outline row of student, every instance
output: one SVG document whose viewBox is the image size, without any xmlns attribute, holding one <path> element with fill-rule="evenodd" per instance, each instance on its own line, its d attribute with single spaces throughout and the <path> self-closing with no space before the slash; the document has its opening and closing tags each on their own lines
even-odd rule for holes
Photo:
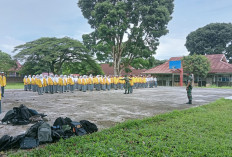
<svg viewBox="0 0 232 157">
<path fill-rule="evenodd" d="M 0 72 L 0 114 L 1 112 L 1 108 L 2 100 L 1 102 L 2 98 L 3 96 L 4 98 L 4 89 L 6 85 L 6 78 L 4 74 L 4 72 Z"/>
<path fill-rule="evenodd" d="M 112 88 L 116 89 L 115 90 L 119 89 L 123 89 L 125 85 L 125 80 L 123 80 L 123 77 L 113 76 L 104 76 L 98 75 L 94 77 L 92 75 L 88 76 L 84 75 L 79 77 L 71 75 L 67 76 L 68 75 L 59 75 L 61 76 L 55 75 L 46 76 L 40 75 L 33 75 L 32 78 L 30 74 L 27 78 L 27 76 L 24 77 L 24 90 L 27 91 L 27 90 L 36 92 L 37 91 L 39 95 L 42 95 L 43 91 L 45 93 L 51 93 L 51 94 L 60 92 L 61 93 L 70 91 L 72 92 L 76 89 L 81 91 L 86 92 L 86 90 L 93 91 L 95 88 L 97 91 L 104 90 L 109 90 Z M 157 79 L 152 77 L 140 76 L 136 76 L 132 77 L 131 75 L 130 84 L 133 88 L 144 88 L 151 87 L 149 88 L 157 87 Z"/>
</svg>

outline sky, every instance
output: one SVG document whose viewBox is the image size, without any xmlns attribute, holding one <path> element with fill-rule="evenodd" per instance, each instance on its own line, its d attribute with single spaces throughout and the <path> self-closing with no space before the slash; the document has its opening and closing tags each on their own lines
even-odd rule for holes
<svg viewBox="0 0 232 157">
<path fill-rule="evenodd" d="M 60 38 L 65 36 L 82 41 L 82 35 L 92 32 L 90 26 L 87 21 L 83 16 L 80 9 L 77 5 L 78 0 L 0 0 L 0 50 L 13 56 L 16 54 L 12 52 L 14 47 L 43 37 L 56 37 Z M 172 20 L 169 22 L 168 27 L 169 33 L 166 35 L 160 38 L 160 44 L 154 57 L 161 60 L 181 56 L 188 55 L 189 53 L 185 47 L 186 38 L 189 33 L 208 24 L 217 22 L 222 23 L 232 23 L 232 0 L 174 0 L 174 11 L 172 15 Z"/>
</svg>

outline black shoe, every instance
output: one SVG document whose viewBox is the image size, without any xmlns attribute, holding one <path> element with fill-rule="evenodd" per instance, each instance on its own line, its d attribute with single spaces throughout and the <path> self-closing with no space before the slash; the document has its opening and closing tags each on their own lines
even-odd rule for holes
<svg viewBox="0 0 232 157">
<path fill-rule="evenodd" d="M 189 102 L 185 103 L 188 104 L 192 104 L 192 101 L 190 99 Z"/>
</svg>

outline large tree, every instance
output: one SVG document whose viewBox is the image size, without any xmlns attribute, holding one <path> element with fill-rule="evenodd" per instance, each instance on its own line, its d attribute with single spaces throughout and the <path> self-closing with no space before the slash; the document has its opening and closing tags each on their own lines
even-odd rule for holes
<svg viewBox="0 0 232 157">
<path fill-rule="evenodd" d="M 67 37 L 63 38 L 54 38 L 56 37 L 51 38 L 45 37 L 46 38 L 41 38 L 31 42 L 15 47 L 15 51 L 20 52 L 14 56 L 16 58 L 24 62 L 23 71 L 25 74 L 30 73 L 30 74 L 34 73 L 49 72 L 61 74 L 62 72 L 62 67 L 64 63 L 80 63 L 84 60 L 86 64 L 96 64 L 96 63 L 89 54 L 88 51 L 82 43 L 76 40 Z M 75 72 L 78 73 L 78 71 Z"/>
<path fill-rule="evenodd" d="M 12 59 L 10 55 L 4 52 L 3 53 L 0 49 L 0 73 L 1 71 L 6 72 L 11 68 L 16 67 L 16 62 L 13 60 Z"/>
<path fill-rule="evenodd" d="M 155 52 L 159 43 L 159 38 L 164 35 L 168 33 L 167 26 L 168 22 L 171 20 L 171 16 L 174 7 L 173 0 L 79 0 L 78 4 L 85 18 L 88 19 L 88 22 L 94 30 L 92 33 L 83 35 L 83 39 L 84 43 L 91 51 L 91 52 L 95 53 L 99 61 L 113 61 L 114 69 L 114 74 L 119 75 L 124 66 L 128 66 L 134 59 L 139 58 L 147 59 L 151 57 Z M 121 65 L 122 58 L 124 58 L 124 65 Z"/>
<path fill-rule="evenodd" d="M 155 57 L 150 57 L 149 59 L 137 58 L 132 61 L 130 65 L 134 68 L 137 69 L 149 69 L 162 64 L 166 62 L 166 60 L 160 60 L 153 58 Z"/>
<path fill-rule="evenodd" d="M 210 63 L 207 57 L 203 55 L 197 55 L 196 54 L 192 55 L 186 56 L 182 58 L 182 65 L 185 73 L 186 72 L 190 72 L 194 74 L 195 75 L 203 77 L 206 77 L 208 73 L 210 70 Z"/>
<path fill-rule="evenodd" d="M 212 23 L 203 27 L 196 30 L 197 31 L 192 32 L 187 36 L 185 45 L 187 49 L 190 53 L 190 55 L 195 54 L 193 53 L 205 55 L 206 54 L 225 54 L 226 58 L 228 59 L 231 64 L 232 62 L 232 24 L 230 23 Z"/>
</svg>

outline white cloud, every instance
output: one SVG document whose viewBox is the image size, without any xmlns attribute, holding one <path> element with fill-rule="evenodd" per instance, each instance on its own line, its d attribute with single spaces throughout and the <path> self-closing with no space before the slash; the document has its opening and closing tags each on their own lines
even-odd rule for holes
<svg viewBox="0 0 232 157">
<path fill-rule="evenodd" d="M 1 37 L 0 40 L 0 50 L 2 50 L 4 52 L 9 54 L 13 56 L 14 55 L 16 54 L 12 53 L 13 49 L 14 51 L 14 47 L 25 43 L 24 41 L 21 41 L 9 36 L 3 36 L 5 37 Z"/>
<path fill-rule="evenodd" d="M 185 39 L 179 38 L 167 37 L 167 36 L 160 39 L 160 45 L 158 47 L 156 55 L 154 57 L 157 59 L 161 60 L 168 59 L 172 57 L 177 57 L 182 56 L 190 54 L 189 53 L 184 45 L 185 43 Z"/>
</svg>

